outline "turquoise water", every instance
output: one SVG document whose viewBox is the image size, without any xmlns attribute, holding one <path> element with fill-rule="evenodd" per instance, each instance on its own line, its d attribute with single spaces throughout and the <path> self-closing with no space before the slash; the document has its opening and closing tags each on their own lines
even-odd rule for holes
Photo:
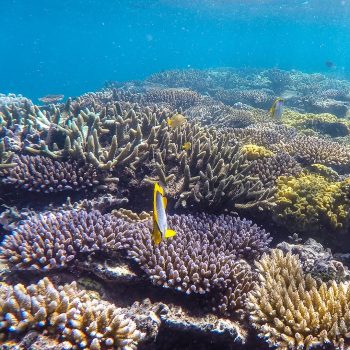
<svg viewBox="0 0 350 350">
<path fill-rule="evenodd" d="M 0 93 L 20 93 L 33 99 L 48 94 L 61 94 L 72 96 L 100 88 L 107 79 L 120 81 L 144 78 L 152 73 L 172 68 L 204 68 L 221 66 L 295 69 L 307 72 L 319 72 L 332 74 L 339 78 L 349 77 L 350 35 L 350 2 L 345 0 L 319 1 L 196 1 L 175 1 L 147 0 L 129 1 L 125 0 L 43 1 L 12 0 L 1 2 L 0 69 Z M 330 60 L 335 66 L 331 70 L 324 64 Z"/>
</svg>

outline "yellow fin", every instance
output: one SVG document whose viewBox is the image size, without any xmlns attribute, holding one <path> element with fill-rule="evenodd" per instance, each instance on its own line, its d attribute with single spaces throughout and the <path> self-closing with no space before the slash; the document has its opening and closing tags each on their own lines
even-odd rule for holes
<svg viewBox="0 0 350 350">
<path fill-rule="evenodd" d="M 161 241 L 161 235 L 159 230 L 155 227 L 152 232 L 152 239 L 155 245 L 159 245 Z"/>
<path fill-rule="evenodd" d="M 173 230 L 167 229 L 165 234 L 165 238 L 167 238 L 172 237 L 176 235 L 176 232 Z"/>
<path fill-rule="evenodd" d="M 167 204 L 167 198 L 165 197 L 163 197 L 163 201 L 164 209 L 166 208 Z"/>
<path fill-rule="evenodd" d="M 169 117 L 169 119 L 167 119 L 167 123 L 170 127 L 172 125 L 172 121 Z"/>
</svg>

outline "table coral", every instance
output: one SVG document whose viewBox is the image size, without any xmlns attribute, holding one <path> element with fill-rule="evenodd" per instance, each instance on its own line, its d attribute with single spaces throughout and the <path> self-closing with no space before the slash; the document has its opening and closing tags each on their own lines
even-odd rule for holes
<svg viewBox="0 0 350 350">
<path fill-rule="evenodd" d="M 249 295 L 248 309 L 250 310 L 250 321 L 259 332 L 259 336 L 265 338 L 269 345 L 275 347 L 279 350 L 297 350 L 308 349 L 329 344 L 338 349 L 350 349 L 350 344 L 348 336 L 350 329 L 350 295 L 348 285 L 341 283 L 331 282 L 328 286 L 325 282 L 318 285 L 310 275 L 304 275 L 298 256 L 290 253 L 284 254 L 281 250 L 275 249 L 268 255 L 264 255 L 262 259 L 256 263 L 260 276 L 260 284 Z"/>
<path fill-rule="evenodd" d="M 113 179 L 106 171 L 96 168 L 91 164 L 82 163 L 75 160 L 65 161 L 59 161 L 43 156 L 16 155 L 11 160 L 12 167 L 1 169 L 0 163 L 0 181 L 9 185 L 32 192 L 38 192 L 49 193 L 65 191 L 70 191 L 106 189 L 109 188 L 107 182 L 117 182 L 119 179 Z"/>
<path fill-rule="evenodd" d="M 311 174 L 297 177 L 280 177 L 277 181 L 278 188 L 275 199 L 276 206 L 273 208 L 274 219 L 278 222 L 283 224 L 292 231 L 296 230 L 303 232 L 319 231 L 323 225 L 327 228 L 335 230 L 344 230 L 348 227 L 349 219 L 350 201 L 348 197 L 349 180 L 344 180 L 340 182 L 333 182 L 319 175 Z"/>
<path fill-rule="evenodd" d="M 97 299 L 86 291 L 78 289 L 75 282 L 60 286 L 57 289 L 47 277 L 34 284 L 25 286 L 21 284 L 11 285 L 4 283 L 0 284 L 0 336 L 2 340 L 20 335 L 33 329 L 47 330 L 55 337 L 66 340 L 82 349 L 91 350 L 113 349 L 126 350 L 136 349 L 137 345 L 142 339 L 143 335 L 137 328 L 133 321 L 125 317 L 122 310 L 107 302 Z"/>
</svg>

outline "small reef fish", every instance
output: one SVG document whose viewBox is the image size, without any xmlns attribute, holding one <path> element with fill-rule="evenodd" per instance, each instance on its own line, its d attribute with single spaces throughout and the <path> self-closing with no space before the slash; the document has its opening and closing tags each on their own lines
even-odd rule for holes
<svg viewBox="0 0 350 350">
<path fill-rule="evenodd" d="M 331 61 L 326 61 L 325 64 L 328 68 L 333 68 L 334 67 L 334 63 Z"/>
<path fill-rule="evenodd" d="M 55 103 L 62 100 L 64 97 L 64 95 L 59 94 L 57 95 L 48 95 L 38 98 L 38 100 L 46 104 Z"/>
<path fill-rule="evenodd" d="M 182 125 L 187 121 L 185 117 L 181 114 L 176 114 L 167 120 L 167 124 L 172 128 L 175 128 Z"/>
<path fill-rule="evenodd" d="M 165 209 L 166 209 L 167 201 L 166 197 L 164 197 L 164 190 L 157 182 L 154 187 L 154 194 L 153 217 L 153 224 L 152 239 L 157 246 L 162 240 L 166 238 L 173 237 L 176 233 L 175 231 L 168 229 L 167 223 L 167 219 Z"/>
<path fill-rule="evenodd" d="M 279 97 L 273 102 L 272 106 L 269 111 L 269 112 L 271 115 L 271 117 L 278 120 L 281 119 L 284 107 L 284 99 Z"/>
<path fill-rule="evenodd" d="M 186 142 L 182 147 L 183 150 L 189 151 L 191 148 L 191 142 Z"/>
</svg>

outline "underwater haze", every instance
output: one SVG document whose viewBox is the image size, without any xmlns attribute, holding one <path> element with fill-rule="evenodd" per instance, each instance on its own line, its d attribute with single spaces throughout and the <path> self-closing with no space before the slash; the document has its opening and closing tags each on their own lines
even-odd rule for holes
<svg viewBox="0 0 350 350">
<path fill-rule="evenodd" d="M 247 67 L 294 69 L 310 72 L 327 72 L 325 61 L 333 61 L 337 68 L 333 74 L 344 77 L 349 75 L 350 35 L 349 17 L 350 13 L 350 2 L 346 0 L 273 1 L 233 0 L 204 1 L 158 0 L 107 0 L 103 1 L 85 0 L 43 1 L 8 0 L 1 3 L 1 28 L 0 45 L 2 52 L 0 59 L 0 91 L 4 93 L 10 92 L 23 94 L 33 99 L 46 94 L 61 94 L 73 96 L 101 87 L 106 80 L 125 80 L 142 79 L 154 72 L 176 68 Z"/>
<path fill-rule="evenodd" d="M 350 350 L 350 0 L 0 0 L 0 350 L 267 350 Z"/>
</svg>

